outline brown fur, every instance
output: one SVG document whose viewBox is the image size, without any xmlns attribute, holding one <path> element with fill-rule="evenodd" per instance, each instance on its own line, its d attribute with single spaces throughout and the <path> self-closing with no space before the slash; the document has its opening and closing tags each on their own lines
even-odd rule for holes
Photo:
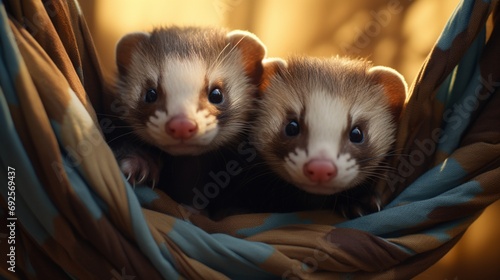
<svg viewBox="0 0 500 280">
<path fill-rule="evenodd" d="M 306 150 L 311 136 L 311 125 L 320 126 L 328 122 L 346 123 L 344 129 L 340 131 L 341 139 L 338 143 L 339 153 L 348 153 L 355 159 L 361 171 L 347 188 L 358 185 L 375 171 L 377 167 L 389 152 L 395 138 L 396 122 L 406 99 L 406 84 L 401 76 L 391 69 L 380 67 L 374 67 L 367 61 L 335 57 L 327 59 L 300 57 L 292 57 L 285 62 L 278 60 L 265 63 L 263 79 L 260 88 L 260 100 L 253 136 L 256 147 L 268 165 L 284 179 L 294 183 L 284 166 L 284 157 L 298 147 Z M 326 99 L 334 100 L 349 111 L 350 115 L 332 119 L 335 112 L 320 112 L 325 117 L 313 124 L 309 124 L 304 121 L 304 116 L 309 112 L 317 110 L 317 108 L 306 108 L 313 92 L 323 92 Z M 284 132 L 284 127 L 291 119 L 298 119 L 302 132 L 296 137 L 287 137 Z M 359 126 L 365 134 L 365 141 L 359 145 L 355 145 L 349 141 L 349 131 L 354 126 Z"/>
<path fill-rule="evenodd" d="M 235 140 L 247 123 L 254 96 L 263 71 L 262 61 L 266 51 L 264 46 L 252 33 L 235 31 L 229 32 L 223 29 L 215 28 L 189 27 L 156 28 L 150 33 L 134 33 L 124 36 L 117 45 L 117 52 L 116 61 L 118 68 L 116 96 L 127 109 L 122 117 L 132 128 L 137 135 L 150 144 L 161 147 L 161 143 L 157 143 L 144 133 L 148 119 L 155 111 L 164 111 L 168 114 L 164 104 L 168 101 L 168 96 L 177 93 L 169 92 L 161 87 L 162 73 L 162 66 L 168 58 L 185 59 L 195 56 L 201 58 L 205 62 L 208 72 L 224 68 L 227 64 L 236 61 L 241 64 L 241 70 L 230 73 L 217 77 L 217 81 L 208 81 L 208 75 L 205 82 L 206 87 L 201 89 L 198 110 L 206 109 L 218 119 L 219 132 L 210 145 L 203 148 L 201 152 L 209 151 Z M 208 102 L 207 96 L 210 91 L 209 82 L 220 84 L 225 91 L 225 102 L 219 106 Z M 157 88 L 158 102 L 148 103 L 143 102 L 144 95 L 148 88 Z M 232 78 L 238 80 L 241 84 L 234 84 Z"/>
</svg>

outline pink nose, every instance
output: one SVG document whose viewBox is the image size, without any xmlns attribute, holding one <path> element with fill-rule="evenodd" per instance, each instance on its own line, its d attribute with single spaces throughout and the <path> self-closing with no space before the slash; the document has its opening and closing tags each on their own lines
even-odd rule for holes
<svg viewBox="0 0 500 280">
<path fill-rule="evenodd" d="M 311 181 L 317 183 L 322 183 L 327 182 L 333 178 L 337 175 L 337 169 L 335 165 L 330 160 L 318 159 L 313 159 L 306 163 L 303 167 L 303 171 L 305 176 Z"/>
<path fill-rule="evenodd" d="M 196 122 L 183 116 L 177 116 L 168 121 L 165 127 L 166 133 L 172 136 L 173 138 L 181 140 L 187 140 L 191 138 L 197 133 L 198 127 Z"/>
</svg>

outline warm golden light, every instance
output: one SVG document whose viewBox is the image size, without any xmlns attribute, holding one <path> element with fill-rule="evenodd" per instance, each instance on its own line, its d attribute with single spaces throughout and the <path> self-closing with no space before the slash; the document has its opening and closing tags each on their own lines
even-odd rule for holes
<svg viewBox="0 0 500 280">
<path fill-rule="evenodd" d="M 138 31 L 147 31 L 157 26 L 174 25 L 210 25 L 221 26 L 224 18 L 219 8 L 214 5 L 213 1 L 179 0 L 147 0 L 143 1 L 127 0 L 107 0 L 97 2 L 89 8 L 88 3 L 82 5 L 84 9 L 93 9 L 95 22 L 88 25 L 96 27 L 92 31 L 98 52 L 106 75 L 109 76 L 115 68 L 114 63 L 114 48 L 118 40 L 127 33 Z"/>
<path fill-rule="evenodd" d="M 437 38 L 459 0 L 434 1 L 430 0 L 410 1 L 387 0 L 367 1 L 314 0 L 310 1 L 292 0 L 254 1 L 248 0 L 146 0 L 142 1 L 124 0 L 97 1 L 82 2 L 84 12 L 89 13 L 89 23 L 106 74 L 110 75 L 114 70 L 114 46 L 121 36 L 129 32 L 150 30 L 153 26 L 174 24 L 181 25 L 207 25 L 224 26 L 230 29 L 240 29 L 252 31 L 266 44 L 269 56 L 284 56 L 297 53 L 318 56 L 346 55 L 366 57 L 378 64 L 393 67 L 402 73 L 411 84 L 425 57 Z"/>
<path fill-rule="evenodd" d="M 456 5 L 458 0 L 435 1 L 431 0 L 407 1 L 388 0 L 366 1 L 314 0 L 310 1 L 294 0 L 253 1 L 246 0 L 106 0 L 104 1 L 81 1 L 82 7 L 87 16 L 104 71 L 107 76 L 112 75 L 114 68 L 114 46 L 121 36 L 129 32 L 146 31 L 157 25 L 209 25 L 224 26 L 230 29 L 244 29 L 255 33 L 267 46 L 269 56 L 284 56 L 294 53 L 298 53 L 317 56 L 347 55 L 366 57 L 378 64 L 393 67 L 402 73 L 410 84 L 413 80 Z M 500 201 L 488 208 L 485 212 L 468 230 L 459 243 L 439 262 L 415 279 L 483 279 L 489 275 L 500 275 Z"/>
</svg>

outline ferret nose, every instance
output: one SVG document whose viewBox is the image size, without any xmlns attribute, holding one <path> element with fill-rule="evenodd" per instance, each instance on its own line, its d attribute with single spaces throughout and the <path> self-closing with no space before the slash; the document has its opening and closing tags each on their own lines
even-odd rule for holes
<svg viewBox="0 0 500 280">
<path fill-rule="evenodd" d="M 337 168 L 333 162 L 329 160 L 319 159 L 313 159 L 306 163 L 303 167 L 303 171 L 305 176 L 311 181 L 317 183 L 322 183 L 327 182 L 333 178 L 337 175 Z"/>
<path fill-rule="evenodd" d="M 181 140 L 187 140 L 193 137 L 196 133 L 198 129 L 197 123 L 190 119 L 183 116 L 177 116 L 168 121 L 165 128 L 167 134 L 171 135 L 173 138 Z"/>
</svg>

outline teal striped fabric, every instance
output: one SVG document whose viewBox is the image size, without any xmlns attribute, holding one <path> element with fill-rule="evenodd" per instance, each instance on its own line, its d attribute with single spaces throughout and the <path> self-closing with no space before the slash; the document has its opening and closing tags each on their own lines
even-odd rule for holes
<svg viewBox="0 0 500 280">
<path fill-rule="evenodd" d="M 49 1 L 21 0 L 22 5 L 14 5 L 12 1 L 0 1 L 0 107 L 1 219 L 14 224 L 15 246 L 14 264 L 9 262 L 10 245 L 2 240 L 0 248 L 3 257 L 1 275 L 9 279 L 355 279 L 408 279 L 422 272 L 448 252 L 485 208 L 500 198 L 500 120 L 498 87 L 500 83 L 500 31 L 495 20 L 493 30 L 486 30 L 486 18 L 499 12 L 497 2 L 464 0 L 458 6 L 426 60 L 411 88 L 411 96 L 401 120 L 396 148 L 402 153 L 392 163 L 394 170 L 387 181 L 378 182 L 377 191 L 391 197 L 391 201 L 378 212 L 350 220 L 328 211 L 316 211 L 289 213 L 238 214 L 219 221 L 213 221 L 178 204 L 160 190 L 138 186 L 134 188 L 127 183 L 100 131 L 97 115 L 103 107 L 103 81 L 92 44 L 77 2 L 72 0 Z M 33 33 L 26 21 L 37 15 L 39 31 Z M 70 36 L 65 40 L 55 40 L 55 36 Z M 8 205 L 15 195 L 15 209 Z"/>
</svg>

